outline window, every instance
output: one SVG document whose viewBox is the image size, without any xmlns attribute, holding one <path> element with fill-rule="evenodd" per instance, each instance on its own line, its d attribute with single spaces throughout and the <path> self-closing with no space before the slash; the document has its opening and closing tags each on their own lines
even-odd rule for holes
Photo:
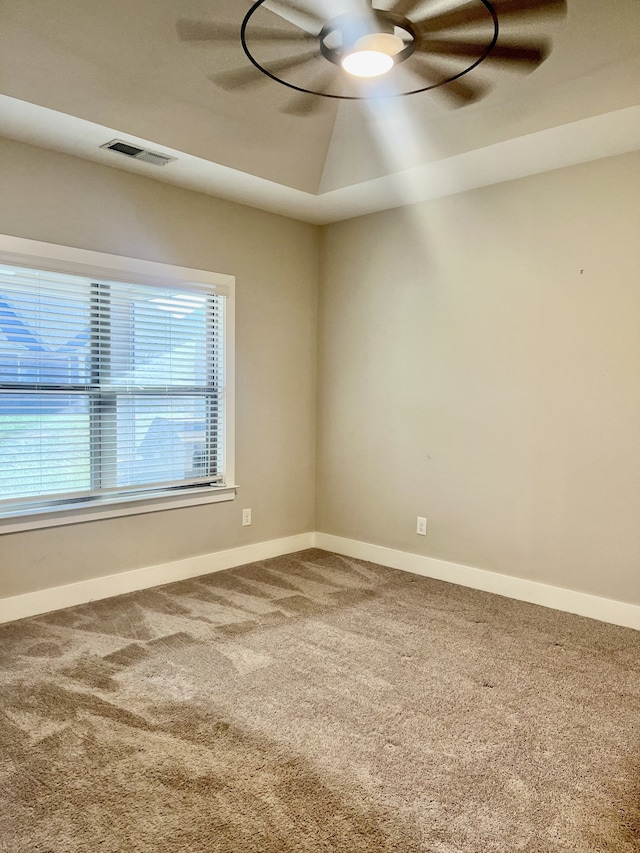
<svg viewBox="0 0 640 853">
<path fill-rule="evenodd" d="M 0 518 L 87 509 L 85 518 L 115 514 L 112 507 L 145 503 L 144 509 L 165 508 L 167 500 L 231 497 L 231 399 L 229 391 L 232 280 L 228 277 L 143 262 L 124 259 L 50 246 L 42 256 L 42 244 L 0 237 Z M 11 248 L 29 249 L 27 256 L 5 251 L 7 240 Z"/>
</svg>

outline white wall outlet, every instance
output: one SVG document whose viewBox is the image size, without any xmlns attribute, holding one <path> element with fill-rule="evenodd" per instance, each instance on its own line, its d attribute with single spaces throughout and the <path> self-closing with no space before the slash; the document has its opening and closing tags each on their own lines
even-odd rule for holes
<svg viewBox="0 0 640 853">
<path fill-rule="evenodd" d="M 242 510 L 242 526 L 247 526 L 252 525 L 251 508 L 247 508 Z"/>
<path fill-rule="evenodd" d="M 423 517 L 417 517 L 416 534 L 426 536 L 427 534 L 427 518 Z"/>
</svg>

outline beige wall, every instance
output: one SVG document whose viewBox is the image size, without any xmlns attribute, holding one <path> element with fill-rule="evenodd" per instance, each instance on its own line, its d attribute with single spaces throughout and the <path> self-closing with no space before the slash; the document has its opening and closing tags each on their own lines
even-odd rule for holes
<svg viewBox="0 0 640 853">
<path fill-rule="evenodd" d="M 640 604 L 640 154 L 632 154 L 513 182 L 406 209 L 369 216 L 328 227 L 325 232 L 320 300 L 317 530 Z M 430 530 L 426 539 L 415 534 L 416 515 L 427 515 Z"/>
<path fill-rule="evenodd" d="M 66 156 L 0 139 L 0 233 L 236 275 L 237 401 L 236 478 L 241 488 L 235 502 L 0 536 L 0 597 L 313 530 L 314 516 L 316 312 L 319 238 L 318 228 Z M 253 526 L 241 527 L 241 508 L 253 508 Z"/>
<path fill-rule="evenodd" d="M 234 274 L 237 278 L 237 479 L 242 489 L 236 502 L 0 536 L 0 597 L 316 529 L 339 535 L 640 604 L 640 212 L 640 154 L 628 155 L 327 227 L 324 232 L 319 313 L 318 482 L 314 522 L 316 322 L 319 229 L 51 152 L 0 139 L 0 233 Z M 429 536 L 415 535 L 415 516 L 429 517 Z M 241 508 L 252 506 L 254 525 L 241 528 Z"/>
</svg>

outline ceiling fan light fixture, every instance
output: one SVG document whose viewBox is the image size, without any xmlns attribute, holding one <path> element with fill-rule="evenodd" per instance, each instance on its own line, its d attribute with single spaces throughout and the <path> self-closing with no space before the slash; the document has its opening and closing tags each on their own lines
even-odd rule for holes
<svg viewBox="0 0 640 853">
<path fill-rule="evenodd" d="M 399 37 L 390 33 L 372 33 L 358 39 L 350 52 L 342 58 L 341 65 L 349 73 L 357 77 L 369 78 L 381 76 L 389 72 L 393 67 L 395 63 L 394 57 L 404 48 L 404 41 Z"/>
<path fill-rule="evenodd" d="M 371 78 L 381 76 L 389 72 L 394 64 L 394 59 L 387 54 L 379 51 L 367 50 L 359 50 L 348 54 L 342 59 L 342 67 L 351 75 L 363 78 Z"/>
<path fill-rule="evenodd" d="M 548 56 L 548 41 L 524 41 L 516 37 L 497 46 L 499 31 L 498 11 L 511 19 L 526 18 L 548 10 L 566 14 L 567 0 L 447 0 L 443 8 L 426 11 L 427 0 L 384 0 L 380 9 L 380 0 L 331 0 L 331 17 L 324 17 L 321 2 L 313 13 L 305 11 L 310 0 L 276 0 L 282 12 L 271 8 L 271 0 L 255 0 L 242 21 L 240 36 L 243 51 L 253 67 L 240 69 L 234 76 L 213 75 L 222 88 L 255 82 L 255 69 L 272 80 L 302 94 L 348 101 L 407 96 L 438 89 L 459 107 L 478 101 L 489 87 L 481 82 L 462 79 L 486 60 L 496 64 L 506 64 L 524 71 L 534 69 Z M 303 54 L 274 56 L 270 51 L 260 50 L 260 42 L 285 41 L 315 41 L 315 47 Z M 362 78 L 379 78 L 412 58 L 415 53 L 417 58 L 408 65 L 409 74 L 393 73 L 389 86 L 346 87 L 344 73 Z M 193 32 L 185 24 L 183 36 L 192 39 L 219 37 L 218 25 Z M 265 26 L 256 13 L 263 9 L 272 16 L 273 12 L 287 22 L 288 28 L 274 28 L 272 20 L 265 18 Z M 307 114 L 315 109 L 300 107 L 300 96 L 286 112 Z M 304 85 L 303 73 L 313 63 L 313 81 Z M 304 10 L 304 21 L 295 17 Z M 471 33 L 459 29 L 473 26 Z M 331 73 L 337 67 L 342 73 Z M 223 40 L 229 40 L 224 30 Z"/>
</svg>

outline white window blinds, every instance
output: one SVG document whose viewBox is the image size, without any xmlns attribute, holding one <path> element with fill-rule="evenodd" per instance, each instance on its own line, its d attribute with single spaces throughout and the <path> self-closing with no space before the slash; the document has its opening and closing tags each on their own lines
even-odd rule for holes
<svg viewBox="0 0 640 853">
<path fill-rule="evenodd" d="M 107 281 L 0 264 L 0 512 L 17 504 L 56 505 L 62 501 L 92 501 L 154 490 L 187 488 L 223 482 L 225 405 L 224 324 L 225 298 L 202 285 L 162 286 Z"/>
</svg>

